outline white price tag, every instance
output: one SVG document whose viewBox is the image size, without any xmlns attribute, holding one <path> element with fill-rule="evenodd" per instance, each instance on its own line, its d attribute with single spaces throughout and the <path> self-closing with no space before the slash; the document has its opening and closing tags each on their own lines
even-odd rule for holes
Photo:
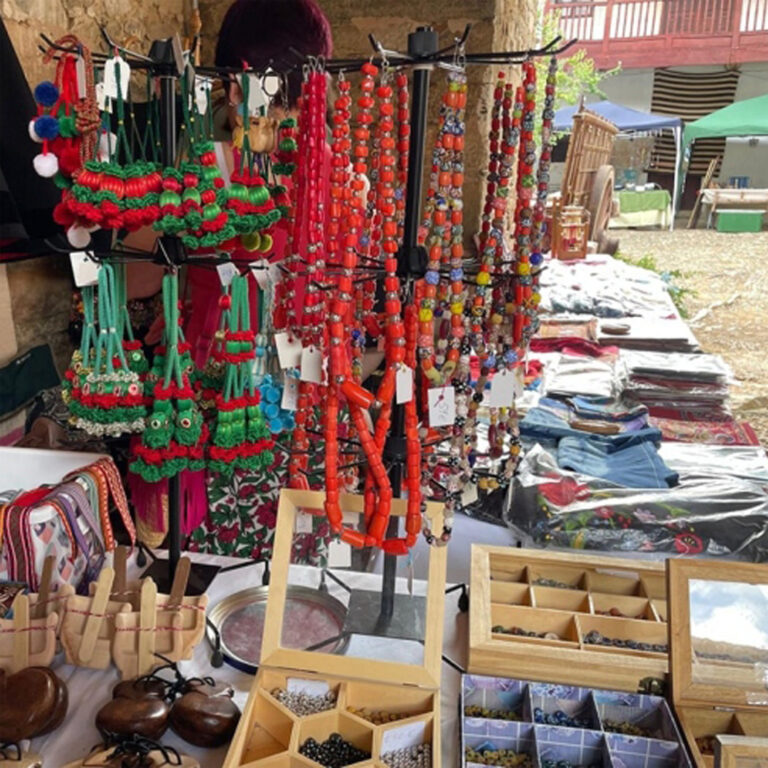
<svg viewBox="0 0 768 768">
<path fill-rule="evenodd" d="M 266 259 L 261 259 L 248 264 L 259 287 L 266 290 L 270 283 L 274 285 L 281 281 L 282 274 L 277 264 L 272 264 Z"/>
<path fill-rule="evenodd" d="M 291 693 L 304 694 L 308 696 L 317 697 L 324 696 L 329 692 L 330 688 L 329 684 L 325 681 L 296 678 L 288 678 L 286 684 L 287 691 Z"/>
<path fill-rule="evenodd" d="M 496 373 L 491 382 L 490 394 L 488 400 L 488 406 L 495 408 L 503 408 L 510 407 L 514 404 L 515 396 L 515 374 L 504 368 Z"/>
<path fill-rule="evenodd" d="M 430 427 L 446 426 L 453 425 L 456 413 L 455 402 L 455 389 L 451 386 L 446 387 L 428 389 L 429 421 Z"/>
<path fill-rule="evenodd" d="M 208 98 L 212 88 L 211 81 L 206 78 L 198 78 L 195 79 L 195 86 L 194 90 L 195 102 L 198 113 L 202 116 L 207 111 L 209 98 Z"/>
<path fill-rule="evenodd" d="M 295 518 L 295 533 L 300 534 L 313 533 L 313 516 L 309 514 L 299 512 Z"/>
<path fill-rule="evenodd" d="M 268 67 L 260 81 L 261 88 L 268 101 L 272 101 L 279 92 L 281 85 L 281 80 L 279 75 L 273 69 Z"/>
<path fill-rule="evenodd" d="M 413 398 L 413 370 L 408 366 L 403 364 L 399 364 L 396 374 L 396 404 L 402 404 L 410 402 Z"/>
<path fill-rule="evenodd" d="M 298 381 L 293 377 L 286 377 L 284 384 L 281 405 L 282 410 L 297 411 L 298 389 Z"/>
<path fill-rule="evenodd" d="M 123 99 L 127 99 L 130 79 L 130 67 L 128 63 L 118 55 L 105 61 L 104 68 L 104 91 L 106 96 L 114 99 L 118 99 L 118 81 L 120 88 L 120 94 Z"/>
<path fill-rule="evenodd" d="M 462 506 L 466 507 L 469 506 L 478 500 L 478 491 L 477 484 L 473 482 L 468 482 L 465 486 L 462 495 Z"/>
<path fill-rule="evenodd" d="M 312 383 L 318 384 L 322 383 L 323 377 L 323 359 L 322 350 L 313 346 L 302 349 L 300 371 L 300 380 Z"/>
<path fill-rule="evenodd" d="M 80 252 L 70 252 L 70 257 L 71 265 L 76 286 L 81 287 L 89 286 L 98 284 L 98 274 L 101 267 L 99 263 L 94 260 L 91 252 L 78 251 Z"/>
<path fill-rule="evenodd" d="M 281 369 L 297 367 L 301 364 L 302 348 L 300 340 L 286 332 L 275 333 L 275 343 L 279 362 Z"/>
<path fill-rule="evenodd" d="M 78 99 L 84 99 L 87 95 L 87 86 L 85 62 L 82 56 L 78 55 L 76 61 L 76 80 Z"/>
<path fill-rule="evenodd" d="M 514 371 L 514 387 L 515 397 L 519 398 L 524 395 L 525 387 L 525 372 L 527 369 L 527 364 L 524 366 L 518 366 Z"/>
<path fill-rule="evenodd" d="M 384 755 L 390 752 L 406 749 L 421 745 L 425 742 L 426 730 L 426 721 L 415 722 L 385 730 L 383 734 L 380 749 L 380 754 Z"/>
<path fill-rule="evenodd" d="M 95 92 L 97 104 L 100 111 L 106 111 L 111 113 L 111 104 L 106 94 L 103 82 L 100 82 L 95 85 Z"/>
<path fill-rule="evenodd" d="M 339 540 L 334 539 L 329 542 L 328 551 L 328 566 L 332 568 L 343 568 L 351 566 L 351 549 L 349 545 Z"/>
<path fill-rule="evenodd" d="M 249 115 L 260 115 L 262 109 L 268 106 L 269 100 L 264 92 L 260 82 L 260 78 L 253 74 L 246 75 L 237 75 L 242 89 L 243 83 L 243 77 L 249 77 L 248 88 L 249 91 L 247 109 Z"/>
<path fill-rule="evenodd" d="M 222 286 L 227 287 L 231 284 L 234 277 L 239 275 L 239 271 L 236 265 L 231 262 L 225 262 L 227 263 L 220 264 L 216 267 Z"/>
</svg>

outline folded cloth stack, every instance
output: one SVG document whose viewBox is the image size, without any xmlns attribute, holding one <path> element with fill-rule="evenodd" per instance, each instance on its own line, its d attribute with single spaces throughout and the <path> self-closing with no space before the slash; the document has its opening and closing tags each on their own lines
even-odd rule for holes
<svg viewBox="0 0 768 768">
<path fill-rule="evenodd" d="M 730 369 L 719 356 L 703 354 L 663 353 L 646 351 L 622 350 L 618 367 L 625 382 L 624 396 L 628 401 L 646 404 L 652 416 L 685 421 L 730 421 L 731 417 L 728 405 L 729 385 L 732 375 Z"/>
<path fill-rule="evenodd" d="M 542 391 L 543 395 L 567 398 L 582 395 L 604 402 L 611 402 L 619 395 L 623 387 L 623 383 L 618 375 L 615 364 L 615 359 L 609 356 L 599 358 L 559 355 L 546 362 Z"/>
<path fill-rule="evenodd" d="M 555 449 L 558 465 L 593 477 L 605 479 L 622 486 L 638 488 L 665 488 L 676 485 L 678 475 L 668 468 L 659 455 L 657 448 L 662 436 L 660 430 L 648 426 L 644 407 L 624 408 L 621 403 L 605 404 L 586 398 L 575 398 L 568 403 L 542 397 L 537 407 L 530 409 L 520 424 L 520 435 L 526 443 L 536 443 Z"/>
</svg>

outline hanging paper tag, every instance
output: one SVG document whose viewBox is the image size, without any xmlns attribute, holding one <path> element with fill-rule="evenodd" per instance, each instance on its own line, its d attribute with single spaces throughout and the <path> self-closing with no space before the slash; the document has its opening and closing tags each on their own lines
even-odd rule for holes
<svg viewBox="0 0 768 768">
<path fill-rule="evenodd" d="M 297 367 L 301 364 L 302 346 L 299 339 L 285 332 L 275 333 L 275 343 L 277 350 L 279 364 L 282 369 Z"/>
<path fill-rule="evenodd" d="M 276 264 L 272 264 L 266 259 L 261 259 L 248 264 L 259 287 L 266 291 L 270 283 L 274 285 L 280 282 L 282 276 L 279 268 Z"/>
<path fill-rule="evenodd" d="M 101 265 L 93 259 L 93 254 L 90 252 L 79 251 L 70 253 L 70 259 L 74 278 L 76 286 L 81 287 L 89 286 L 98 284 L 98 275 Z"/>
<path fill-rule="evenodd" d="M 227 263 L 220 264 L 216 267 L 222 286 L 227 287 L 231 284 L 234 277 L 239 275 L 239 271 L 236 265 L 231 262 L 225 262 Z"/>
<path fill-rule="evenodd" d="M 260 78 L 253 74 L 246 75 L 238 75 L 238 80 L 242 89 L 243 83 L 243 77 L 249 77 L 248 88 L 248 99 L 247 110 L 250 115 L 259 115 L 264 108 L 268 105 L 269 101 L 261 86 Z"/>
<path fill-rule="evenodd" d="M 453 425 L 455 418 L 455 389 L 451 386 L 446 387 L 428 389 L 429 423 L 431 427 L 445 426 Z"/>
<path fill-rule="evenodd" d="M 490 394 L 488 400 L 488 407 L 501 408 L 510 407 L 514 404 L 515 396 L 515 374 L 509 371 L 505 368 L 497 372 L 494 376 L 491 382 Z"/>
<path fill-rule="evenodd" d="M 287 691 L 291 693 L 302 694 L 312 697 L 323 697 L 329 692 L 330 686 L 326 681 L 295 678 L 288 678 L 286 684 Z"/>
<path fill-rule="evenodd" d="M 332 568 L 343 568 L 351 566 L 351 549 L 349 545 L 339 540 L 333 539 L 329 542 L 328 549 L 328 566 Z"/>
<path fill-rule="evenodd" d="M 295 533 L 300 534 L 313 533 L 313 516 L 305 513 L 298 513 L 295 518 Z"/>
<path fill-rule="evenodd" d="M 410 402 L 413 398 L 413 370 L 408 366 L 400 363 L 396 372 L 396 404 L 402 404 Z"/>
<path fill-rule="evenodd" d="M 97 104 L 100 111 L 106 111 L 111 113 L 111 103 L 106 94 L 103 82 L 100 82 L 95 85 L 95 92 Z"/>
<path fill-rule="evenodd" d="M 478 493 L 477 484 L 473 482 L 470 482 L 465 485 L 462 495 L 462 506 L 466 507 L 469 506 L 478 500 Z"/>
<path fill-rule="evenodd" d="M 118 55 L 105 61 L 104 68 L 104 87 L 105 95 L 110 98 L 118 99 L 118 81 L 120 88 L 120 93 L 123 99 L 127 99 L 130 80 L 130 67 L 128 63 Z"/>
<path fill-rule="evenodd" d="M 297 411 L 298 391 L 298 381 L 293 377 L 286 377 L 284 384 L 281 403 L 282 410 Z"/>
<path fill-rule="evenodd" d="M 85 62 L 82 56 L 78 55 L 76 59 L 76 82 L 78 98 L 82 99 L 86 98 L 87 92 L 87 86 Z"/>
<path fill-rule="evenodd" d="M 383 732 L 380 750 L 380 754 L 385 754 L 418 746 L 425 742 L 426 732 L 426 721 L 422 720 L 386 730 Z"/>
<path fill-rule="evenodd" d="M 281 84 L 280 77 L 275 71 L 268 67 L 266 71 L 261 79 L 260 84 L 262 90 L 268 102 L 271 102 L 279 92 Z"/>
<path fill-rule="evenodd" d="M 201 78 L 197 77 L 195 81 L 195 87 L 194 92 L 197 111 L 201 115 L 205 114 L 207 110 L 212 86 L 210 80 L 206 78 Z"/>
<path fill-rule="evenodd" d="M 514 371 L 514 388 L 515 398 L 519 398 L 524 395 L 525 385 L 525 371 L 523 366 L 518 366 Z"/>
<path fill-rule="evenodd" d="M 308 382 L 318 384 L 322 383 L 323 377 L 323 357 L 321 349 L 311 346 L 302 350 L 300 369 L 300 380 Z"/>
</svg>

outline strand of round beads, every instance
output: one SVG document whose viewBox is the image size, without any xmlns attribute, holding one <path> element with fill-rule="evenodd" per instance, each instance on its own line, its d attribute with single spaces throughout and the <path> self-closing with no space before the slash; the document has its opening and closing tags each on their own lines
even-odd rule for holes
<svg viewBox="0 0 768 768">
<path fill-rule="evenodd" d="M 409 158 L 410 136 L 408 75 L 404 72 L 399 72 L 396 78 L 396 82 L 398 89 L 398 165 L 396 195 L 395 196 L 397 212 L 398 232 L 398 239 L 402 242 L 406 197 L 405 193 L 407 182 Z"/>
</svg>

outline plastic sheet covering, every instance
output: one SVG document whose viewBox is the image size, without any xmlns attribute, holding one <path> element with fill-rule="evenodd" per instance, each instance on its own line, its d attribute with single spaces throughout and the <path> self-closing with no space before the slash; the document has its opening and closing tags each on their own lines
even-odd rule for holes
<svg viewBox="0 0 768 768">
<path fill-rule="evenodd" d="M 763 484 L 768 488 L 768 458 L 764 449 L 760 446 L 737 446 L 672 443 L 664 442 L 659 449 L 659 453 L 667 465 L 682 475 L 691 478 L 734 477 Z"/>
<path fill-rule="evenodd" d="M 732 379 L 732 372 L 730 368 L 720 356 L 705 354 L 668 353 L 626 349 L 620 351 L 620 360 L 628 375 L 635 375 L 648 378 L 679 379 L 690 381 L 729 383 Z"/>
<path fill-rule="evenodd" d="M 680 485 L 669 489 L 633 489 L 560 469 L 552 456 L 540 446 L 535 446 L 522 460 L 517 478 L 510 489 L 505 510 L 505 521 L 523 539 L 530 537 L 535 545 L 604 551 L 650 553 L 678 555 L 737 556 L 755 561 L 768 561 L 768 483 L 723 474 L 702 476 L 681 471 Z M 714 446 L 730 453 L 719 453 L 721 462 L 737 461 L 737 449 Z M 752 460 L 757 466 L 757 458 L 743 453 L 743 461 L 752 473 Z"/>
<path fill-rule="evenodd" d="M 624 383 L 619 376 L 613 359 L 607 358 L 575 357 L 564 355 L 559 355 L 547 363 L 544 374 L 543 391 L 546 395 L 566 397 L 577 395 L 590 396 L 605 401 L 614 400 L 622 391 Z"/>
<path fill-rule="evenodd" d="M 668 292 L 666 284 L 658 274 L 605 256 L 603 261 L 596 263 L 591 261 L 568 263 L 553 260 L 547 261 L 547 269 L 541 274 L 540 283 L 543 288 L 541 310 L 545 314 L 569 313 L 607 318 L 638 316 L 667 317 L 677 314 Z"/>
</svg>

